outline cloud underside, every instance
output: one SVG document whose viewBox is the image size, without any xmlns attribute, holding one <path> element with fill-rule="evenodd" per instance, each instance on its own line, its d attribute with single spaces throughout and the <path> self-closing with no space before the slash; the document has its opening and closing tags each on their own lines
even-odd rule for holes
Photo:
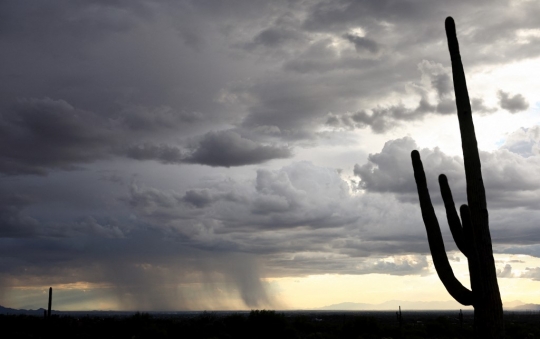
<svg viewBox="0 0 540 339">
<path fill-rule="evenodd" d="M 183 163 L 198 164 L 216 167 L 226 167 L 259 164 L 273 159 L 288 158 L 292 156 L 291 149 L 285 146 L 263 145 L 245 138 L 233 131 L 210 132 L 206 134 L 199 140 L 197 145 L 191 149 L 183 151 L 176 147 L 163 144 L 159 145 L 145 144 L 129 147 L 126 152 L 127 157 L 138 160 L 155 160 L 165 164 L 175 164 Z"/>
<path fill-rule="evenodd" d="M 152 112 L 141 110 L 126 112 L 114 120 L 109 119 L 105 120 L 94 113 L 74 108 L 64 100 L 40 99 L 19 100 L 16 105 L 0 117 L 0 172 L 11 175 L 26 174 L 45 174 L 54 169 L 70 170 L 84 164 L 120 156 L 138 160 L 154 160 L 166 164 L 196 164 L 227 167 L 257 164 L 277 158 L 287 158 L 292 156 L 291 149 L 286 146 L 265 145 L 243 137 L 235 131 L 227 130 L 209 132 L 198 138 L 194 145 L 179 147 L 164 143 L 156 144 L 149 142 L 137 144 L 141 135 L 148 137 L 158 125 L 179 118 L 169 109 Z M 139 121 L 144 125 L 139 127 Z"/>
</svg>

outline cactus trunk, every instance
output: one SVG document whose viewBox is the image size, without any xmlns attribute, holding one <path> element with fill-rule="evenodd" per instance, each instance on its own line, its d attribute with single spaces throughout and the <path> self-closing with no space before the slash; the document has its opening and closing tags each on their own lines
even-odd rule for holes
<svg viewBox="0 0 540 339">
<path fill-rule="evenodd" d="M 446 176 L 440 175 L 439 182 L 450 228 L 456 244 L 468 259 L 471 284 L 471 291 L 464 287 L 455 277 L 447 258 L 438 222 L 430 199 L 424 172 L 419 153 L 415 150 L 411 154 L 423 218 L 427 231 L 429 244 L 436 270 L 441 280 L 448 291 L 456 300 L 464 305 L 473 305 L 475 310 L 474 321 L 477 336 L 483 338 L 504 338 L 504 330 L 502 304 L 498 285 L 490 235 L 485 191 L 481 173 L 481 166 L 464 72 L 453 19 L 448 17 L 445 23 L 451 61 L 457 109 L 461 135 L 466 177 L 468 205 L 460 206 L 461 222 L 457 214 Z"/>
</svg>

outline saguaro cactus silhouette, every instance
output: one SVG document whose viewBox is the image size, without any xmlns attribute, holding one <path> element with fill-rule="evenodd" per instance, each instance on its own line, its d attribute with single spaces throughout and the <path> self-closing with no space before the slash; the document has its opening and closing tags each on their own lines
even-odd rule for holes
<svg viewBox="0 0 540 339">
<path fill-rule="evenodd" d="M 50 287 L 49 290 L 48 307 L 47 313 L 47 317 L 50 318 L 51 316 L 52 297 L 52 287 Z"/>
<path fill-rule="evenodd" d="M 398 320 L 400 330 L 402 329 L 402 325 L 403 321 L 402 316 L 401 308 L 399 305 L 399 310 L 400 311 L 396 312 L 397 322 Z"/>
<path fill-rule="evenodd" d="M 474 319 L 475 329 L 478 337 L 487 338 L 504 338 L 504 330 L 502 304 L 498 285 L 490 235 L 485 191 L 481 171 L 481 166 L 472 117 L 470 103 L 453 18 L 447 17 L 445 25 L 451 59 L 455 96 L 462 143 L 467 189 L 467 197 L 468 205 L 462 205 L 460 209 L 461 221 L 458 216 L 447 179 L 443 173 L 438 177 L 448 222 L 452 235 L 459 250 L 467 257 L 470 276 L 471 290 L 467 289 L 456 279 L 447 257 L 440 229 L 429 194 L 424 171 L 419 152 L 415 150 L 411 155 L 422 214 L 428 237 L 429 246 L 438 276 L 451 296 L 463 305 L 472 305 L 475 310 Z"/>
</svg>

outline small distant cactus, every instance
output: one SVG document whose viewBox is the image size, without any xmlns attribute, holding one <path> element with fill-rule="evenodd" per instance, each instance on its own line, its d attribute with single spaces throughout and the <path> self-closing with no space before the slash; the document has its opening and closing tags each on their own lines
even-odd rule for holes
<svg viewBox="0 0 540 339">
<path fill-rule="evenodd" d="M 458 319 L 460 323 L 460 327 L 463 328 L 463 314 L 461 308 L 458 316 Z"/>
<path fill-rule="evenodd" d="M 49 290 L 48 307 L 47 314 L 47 318 L 50 318 L 51 316 L 52 297 L 52 287 L 50 287 Z"/>
<path fill-rule="evenodd" d="M 447 290 L 454 299 L 464 305 L 472 305 L 475 311 L 474 322 L 477 338 L 504 338 L 504 329 L 502 303 L 498 285 L 490 235 L 485 191 L 481 171 L 481 166 L 464 72 L 457 39 L 454 20 L 449 16 L 445 23 L 452 68 L 457 110 L 462 142 L 467 188 L 468 205 L 462 205 L 460 209 L 461 220 L 456 211 L 450 188 L 446 176 L 441 174 L 438 179 L 450 229 L 458 249 L 467 257 L 471 284 L 471 290 L 467 289 L 456 278 L 447 257 L 439 225 L 430 198 L 425 175 L 419 152 L 415 150 L 411 153 L 415 179 L 419 196 L 422 215 L 427 233 L 428 241 L 435 268 L 439 277 Z"/>
<path fill-rule="evenodd" d="M 399 311 L 397 312 L 396 313 L 397 320 L 399 324 L 400 330 L 402 327 L 402 320 L 403 322 L 401 308 L 399 305 Z"/>
</svg>

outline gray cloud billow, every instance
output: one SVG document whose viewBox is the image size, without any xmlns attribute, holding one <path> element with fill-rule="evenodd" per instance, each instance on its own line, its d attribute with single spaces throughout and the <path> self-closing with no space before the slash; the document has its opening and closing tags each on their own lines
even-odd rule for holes
<svg viewBox="0 0 540 339">
<path fill-rule="evenodd" d="M 409 109 L 402 105 L 391 106 L 386 108 L 373 108 L 370 113 L 363 111 L 350 114 L 345 114 L 338 117 L 334 115 L 330 116 L 325 124 L 336 127 L 345 126 L 351 128 L 359 128 L 370 127 L 374 133 L 385 133 L 402 122 L 420 120 L 429 112 L 438 112 L 439 106 L 432 105 L 424 98 L 421 99 L 418 105 L 415 109 Z M 452 100 L 451 105 L 455 107 Z M 444 109 L 445 113 L 449 110 Z"/>
<path fill-rule="evenodd" d="M 540 199 L 540 184 L 537 179 L 537 174 L 540 170 L 540 159 L 536 153 L 530 154 L 530 149 L 536 149 L 539 141 L 535 128 L 529 131 L 519 130 L 508 137 L 507 143 L 497 150 L 490 152 L 480 152 L 483 176 L 490 213 L 490 226 L 493 241 L 502 253 L 514 253 L 512 249 L 504 249 L 506 245 L 519 244 L 527 247 L 537 244 L 540 238 L 535 230 L 540 219 L 537 212 Z M 442 200 L 438 183 L 438 174 L 445 174 L 448 178 L 456 206 L 467 203 L 463 161 L 461 157 L 449 156 L 437 148 L 431 149 L 420 149 L 411 137 L 388 141 L 380 152 L 369 155 L 367 163 L 354 166 L 354 174 L 360 178 L 357 188 L 365 192 L 391 194 L 401 202 L 415 204 L 419 203 L 409 153 L 416 148 L 420 152 L 427 179 L 432 201 L 436 208 L 442 208 Z M 527 148 L 520 146 L 516 148 L 514 145 L 520 145 L 521 140 L 527 140 L 529 152 L 521 153 Z M 445 225 L 445 212 L 441 211 L 439 223 Z M 520 153 L 515 153 L 511 149 Z"/>
<path fill-rule="evenodd" d="M 540 127 L 539 125 L 528 128 L 522 128 L 507 136 L 505 143 L 501 147 L 524 157 L 528 157 L 540 154 Z"/>
<path fill-rule="evenodd" d="M 456 112 L 455 101 L 453 97 L 453 85 L 451 81 L 451 77 L 450 70 L 437 63 L 430 61 L 424 60 L 418 64 L 418 68 L 421 74 L 421 81 L 413 86 L 414 90 L 421 96 L 416 107 L 407 107 L 401 104 L 386 106 L 379 106 L 366 110 L 362 110 L 354 113 L 349 112 L 341 114 L 330 114 L 325 124 L 337 128 L 344 127 L 349 129 L 370 127 L 374 133 L 385 133 L 405 122 L 423 120 L 428 114 L 452 114 Z M 481 99 L 473 98 L 476 108 L 482 113 L 493 113 L 494 111 L 484 106 Z M 432 103 L 428 97 L 431 93 L 435 95 L 436 101 Z"/>
<path fill-rule="evenodd" d="M 35 217 L 27 211 L 43 203 L 39 197 L 29 194 L 8 192 L 3 186 L 0 191 L 0 238 L 22 239 L 45 238 L 67 238 L 80 236 L 84 236 L 106 238 L 123 238 L 129 231 L 131 227 L 128 225 L 123 225 L 113 218 L 108 220 L 100 217 L 100 220 L 88 215 L 70 220 L 51 220 L 47 218 Z"/>
<path fill-rule="evenodd" d="M 519 276 L 522 278 L 526 278 L 531 279 L 536 281 L 540 281 L 540 267 L 528 268 L 530 267 L 527 267 L 525 272 L 524 272 Z"/>
<path fill-rule="evenodd" d="M 38 232 L 39 224 L 38 220 L 35 219 L 22 213 L 24 207 L 32 204 L 33 202 L 31 197 L 18 194 L 10 194 L 4 191 L 0 196 L 0 237 L 29 237 L 33 236 Z"/>
<path fill-rule="evenodd" d="M 281 30 L 302 34 L 306 39 L 289 44 L 269 45 L 256 55 L 268 58 L 274 57 L 276 62 L 282 63 L 285 71 L 296 73 L 302 80 L 294 79 L 292 74 L 277 73 L 265 77 L 265 84 L 230 89 L 234 92 L 251 95 L 256 102 L 245 100 L 250 113 L 244 120 L 245 126 L 276 125 L 283 131 L 309 137 L 310 133 L 299 133 L 298 128 L 309 131 L 317 127 L 316 122 L 335 127 L 356 128 L 369 128 L 378 133 L 387 132 L 404 121 L 421 120 L 429 114 L 450 114 L 456 111 L 453 101 L 451 78 L 448 72 L 435 72 L 431 74 L 430 87 L 439 96 L 436 102 L 427 101 L 420 93 L 422 106 L 406 108 L 407 114 L 393 115 L 395 109 L 406 109 L 398 105 L 378 105 L 386 100 L 385 93 L 396 92 L 406 95 L 406 87 L 417 78 L 411 63 L 417 64 L 420 60 L 429 60 L 434 64 L 450 66 L 446 48 L 440 48 L 444 30 L 441 23 L 446 15 L 475 18 L 464 25 L 460 37 L 463 46 L 476 46 L 467 50 L 466 67 L 518 60 L 539 55 L 540 51 L 534 44 L 535 38 L 525 44 L 514 45 L 520 29 L 537 28 L 532 14 L 539 12 L 529 4 L 521 4 L 519 11 L 525 17 L 523 21 L 506 16 L 508 3 L 502 2 L 483 9 L 505 19 L 498 23 L 487 22 L 485 17 L 470 11 L 469 3 L 461 2 L 451 4 L 422 2 L 400 6 L 389 2 L 355 1 L 339 1 L 333 4 L 316 1 L 292 9 L 306 15 L 298 15 L 305 20 L 295 21 L 293 15 L 275 21 L 268 27 L 254 34 L 257 38 L 269 32 L 274 32 L 274 41 L 283 42 Z M 494 108 L 484 106 L 480 98 L 473 98 L 475 112 L 486 114 L 495 112 Z M 363 37 L 354 32 L 357 27 L 368 33 Z M 312 95 L 306 95 L 297 88 L 309 88 Z M 509 51 L 502 59 L 501 48 Z M 478 49 L 478 44 L 494 53 Z M 406 56 L 402 61 L 397 56 Z M 384 41 L 384 49 L 379 47 Z"/>
<path fill-rule="evenodd" d="M 504 267 L 504 268 L 497 270 L 497 277 L 500 278 L 510 278 L 514 277 L 514 274 L 512 272 L 512 267 L 510 264 L 506 264 Z"/>
<path fill-rule="evenodd" d="M 200 138 L 198 142 L 188 150 L 182 150 L 177 147 L 171 146 L 164 144 L 158 145 L 148 144 L 137 145 L 129 147 L 125 152 L 127 157 L 138 160 L 155 160 L 165 164 L 175 164 L 186 163 L 206 165 L 214 167 L 226 167 L 259 164 L 273 159 L 288 158 L 292 156 L 291 149 L 285 146 L 262 145 L 254 141 L 245 138 L 236 132 L 228 130 L 223 131 L 209 132 Z"/>
<path fill-rule="evenodd" d="M 64 100 L 40 99 L 19 100 L 12 109 L 5 111 L 0 117 L 0 172 L 7 174 L 45 174 L 50 168 L 69 169 L 78 164 L 88 163 L 104 157 L 109 153 L 116 143 L 113 133 L 103 121 L 93 113 L 77 109 Z"/>
<path fill-rule="evenodd" d="M 516 94 L 512 96 L 508 93 L 501 90 L 498 91 L 499 104 L 501 108 L 506 110 L 512 113 L 516 113 L 528 109 L 529 105 L 525 98 L 520 94 Z"/>
<path fill-rule="evenodd" d="M 139 160 L 155 160 L 165 164 L 175 164 L 182 163 L 185 157 L 185 156 L 179 148 L 171 146 L 165 144 L 155 145 L 148 143 L 140 145 L 135 145 L 130 147 L 125 150 L 125 155 L 129 158 Z"/>
<path fill-rule="evenodd" d="M 453 196 L 460 196 L 458 192 L 463 186 L 462 178 L 464 172 L 461 158 L 454 156 L 449 156 L 442 152 L 439 148 L 432 149 L 420 149 L 412 137 L 406 137 L 386 142 L 381 152 L 368 155 L 368 162 L 362 165 L 356 164 L 354 167 L 354 174 L 360 178 L 358 188 L 372 192 L 389 192 L 396 193 L 398 198 L 417 202 L 417 190 L 415 182 L 409 178 L 414 178 L 411 162 L 410 154 L 412 150 L 419 149 L 423 163 L 427 178 L 431 188 L 431 194 L 437 196 L 438 194 L 438 183 L 437 179 L 440 174 L 445 174 L 451 183 L 451 188 L 456 191 Z M 454 180 L 459 180 L 457 188 Z"/>
<path fill-rule="evenodd" d="M 261 31 L 255 36 L 251 42 L 246 43 L 243 47 L 249 50 L 260 46 L 268 48 L 278 48 L 285 44 L 300 41 L 305 38 L 301 32 L 285 27 L 271 27 Z"/>
<path fill-rule="evenodd" d="M 424 255 L 429 253 L 416 195 L 412 203 L 396 200 L 392 189 L 382 193 L 369 191 L 361 195 L 352 195 L 346 183 L 335 170 L 320 168 L 309 163 L 295 163 L 278 171 L 259 171 L 254 181 L 224 181 L 205 188 L 188 190 L 184 193 L 139 187 L 131 191 L 131 198 L 135 213 L 157 230 L 164 232 L 170 237 L 205 250 L 240 251 L 265 258 L 265 265 L 272 275 L 278 276 L 331 273 L 354 274 L 385 273 L 397 275 L 428 274 L 428 267 Z M 505 237 L 499 227 L 493 227 L 494 239 L 504 238 L 501 243 L 515 242 L 524 243 L 526 237 Z M 402 179 L 415 185 L 412 173 Z M 406 167 L 410 162 L 410 151 L 404 153 Z M 436 164 L 444 154 L 441 153 L 431 161 Z M 456 248 L 451 242 L 446 246 L 450 251 Z M 381 178 L 391 185 L 395 185 L 395 181 Z M 387 256 L 394 256 L 394 261 L 382 258 Z M 376 159 L 377 163 L 382 167 L 382 159 Z M 387 167 L 395 167 L 395 163 L 389 162 Z M 393 151 L 395 156 L 399 154 L 398 148 Z M 522 224 L 520 229 L 530 226 Z M 400 147 L 399 140 L 394 143 Z"/>
<path fill-rule="evenodd" d="M 404 138 L 388 141 L 379 153 L 369 155 L 368 162 L 362 165 L 355 165 L 354 174 L 360 178 L 359 188 L 371 192 L 391 192 L 404 201 L 416 201 L 416 186 L 413 179 L 413 174 L 410 156 L 410 152 L 415 149 L 419 150 L 432 196 L 439 198 L 438 175 L 445 174 L 448 178 L 455 200 L 465 202 L 466 187 L 464 173 L 463 161 L 461 157 L 447 155 L 438 148 L 430 149 L 420 149 L 411 137 Z M 538 207 L 538 199 L 530 199 L 540 194 L 540 183 L 536 179 L 535 173 L 539 170 L 540 160 L 537 156 L 527 158 L 510 151 L 503 145 L 501 149 L 491 152 L 480 152 L 483 176 L 490 205 L 499 208 L 511 208 L 519 206 L 534 209 Z"/>
<path fill-rule="evenodd" d="M 287 147 L 282 147 L 267 145 L 260 145 L 255 142 L 245 138 L 233 131 L 220 131 L 216 132 L 210 132 L 203 136 L 198 145 L 192 153 L 184 159 L 185 162 L 190 163 L 202 164 L 212 166 L 220 166 L 225 167 L 238 166 L 261 163 L 272 159 L 283 158 L 287 158 L 292 156 L 291 150 Z"/>
<path fill-rule="evenodd" d="M 29 174 L 43 175 L 54 169 L 68 170 L 103 159 L 119 156 L 139 160 L 154 160 L 166 164 L 193 163 L 206 165 L 227 167 L 261 163 L 275 158 L 286 158 L 292 155 L 290 148 L 268 145 L 262 145 L 254 141 L 244 138 L 234 131 L 226 131 L 209 132 L 202 137 L 196 147 L 190 151 L 163 143 L 156 145 L 149 142 L 138 144 L 138 139 L 142 137 L 146 138 L 154 132 L 167 130 L 186 119 L 182 114 L 176 115 L 167 109 L 149 112 L 140 109 L 123 112 L 118 119 L 104 119 L 95 113 L 78 109 L 63 100 L 43 99 L 21 99 L 0 117 L 0 172 L 8 175 Z"/>
<path fill-rule="evenodd" d="M 376 41 L 372 40 L 368 38 L 352 34 L 346 34 L 345 33 L 344 38 L 353 43 L 357 52 L 362 52 L 360 51 L 366 50 L 372 53 L 376 53 L 378 52 L 380 47 L 379 46 Z"/>
</svg>

